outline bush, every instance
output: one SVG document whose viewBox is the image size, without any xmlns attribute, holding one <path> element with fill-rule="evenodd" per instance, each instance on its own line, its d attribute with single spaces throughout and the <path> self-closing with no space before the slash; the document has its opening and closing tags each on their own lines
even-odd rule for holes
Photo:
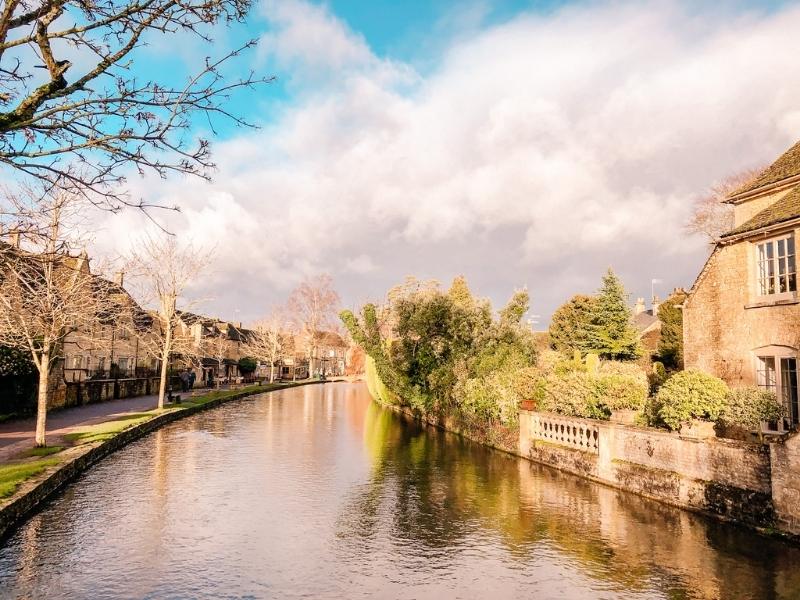
<svg viewBox="0 0 800 600">
<path fill-rule="evenodd" d="M 599 366 L 596 384 L 599 402 L 610 411 L 621 410 L 641 410 L 647 400 L 649 388 L 647 376 L 638 364 L 613 361 L 602 361 Z"/>
<path fill-rule="evenodd" d="M 755 387 L 746 387 L 731 390 L 727 398 L 726 404 L 720 419 L 725 425 L 737 426 L 750 430 L 760 430 L 760 424 L 765 421 L 777 421 L 785 416 L 785 408 L 778 400 L 775 394 Z"/>
<path fill-rule="evenodd" d="M 597 380 L 584 371 L 569 371 L 565 372 L 556 372 L 546 376 L 546 387 L 542 409 L 568 416 L 603 419 L 609 417 L 599 401 Z"/>
<path fill-rule="evenodd" d="M 652 364 L 652 371 L 648 374 L 648 378 L 651 394 L 656 394 L 662 385 L 665 383 L 669 376 L 667 371 L 663 363 L 657 361 Z"/>
<path fill-rule="evenodd" d="M 676 430 L 692 419 L 712 421 L 718 420 L 725 406 L 729 391 L 728 386 L 720 379 L 706 373 L 695 370 L 687 370 L 675 374 L 666 381 L 657 394 L 656 401 L 659 405 L 658 414 L 666 426 L 672 430 Z"/>
</svg>

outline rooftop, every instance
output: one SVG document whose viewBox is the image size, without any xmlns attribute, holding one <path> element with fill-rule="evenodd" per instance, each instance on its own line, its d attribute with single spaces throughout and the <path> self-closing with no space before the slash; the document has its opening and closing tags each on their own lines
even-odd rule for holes
<svg viewBox="0 0 800 600">
<path fill-rule="evenodd" d="M 800 142 L 797 142 L 756 178 L 730 194 L 729 199 L 765 186 L 777 183 L 783 180 L 800 175 Z"/>
<path fill-rule="evenodd" d="M 762 210 L 749 220 L 722 236 L 722 239 L 757 230 L 766 227 L 779 224 L 800 217 L 800 185 L 798 185 L 782 198 L 773 204 Z"/>
</svg>

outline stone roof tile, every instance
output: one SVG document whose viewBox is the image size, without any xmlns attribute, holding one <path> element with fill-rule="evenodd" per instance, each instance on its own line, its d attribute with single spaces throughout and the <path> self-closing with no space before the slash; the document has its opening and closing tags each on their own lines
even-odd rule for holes
<svg viewBox="0 0 800 600">
<path fill-rule="evenodd" d="M 722 236 L 722 239 L 763 228 L 771 225 L 775 225 L 795 218 L 800 217 L 800 185 L 791 190 L 787 195 L 758 213 L 753 217 L 741 225 Z"/>
<path fill-rule="evenodd" d="M 800 140 L 776 160 L 773 164 L 763 171 L 760 175 L 731 194 L 730 193 L 729 199 L 764 186 L 780 182 L 781 180 L 800 175 Z"/>
</svg>

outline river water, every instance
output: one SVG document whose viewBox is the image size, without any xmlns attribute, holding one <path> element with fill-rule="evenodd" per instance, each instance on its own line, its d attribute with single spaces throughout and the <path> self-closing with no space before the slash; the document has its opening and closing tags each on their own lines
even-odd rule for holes
<svg viewBox="0 0 800 600">
<path fill-rule="evenodd" d="M 285 390 L 240 400 L 170 425 L 100 462 L 4 542 L 0 555 L 0 598 L 758 598 L 800 598 L 800 549 L 595 484 L 406 421 L 373 403 L 362 384 L 326 384 Z"/>
</svg>

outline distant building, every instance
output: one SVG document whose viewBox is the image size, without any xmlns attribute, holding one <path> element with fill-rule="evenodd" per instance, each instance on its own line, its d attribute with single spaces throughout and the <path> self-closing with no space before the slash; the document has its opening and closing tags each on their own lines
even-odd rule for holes
<svg viewBox="0 0 800 600">
<path fill-rule="evenodd" d="M 721 237 L 698 277 L 684 305 L 684 341 L 685 364 L 717 375 L 733 386 L 754 385 L 776 393 L 785 403 L 790 417 L 778 427 L 796 427 L 800 422 L 797 365 L 800 342 L 800 306 L 798 297 L 796 265 L 796 243 L 800 228 L 800 141 L 754 180 L 731 194 L 727 200 L 734 207 L 735 224 L 733 229 Z"/>
<path fill-rule="evenodd" d="M 638 333 L 639 340 L 642 348 L 642 355 L 639 362 L 645 368 L 651 367 L 652 357 L 657 351 L 661 335 L 661 321 L 658 316 L 659 299 L 657 296 L 653 296 L 650 310 L 646 308 L 645 302 L 644 298 L 638 298 L 633 310 L 633 324 Z"/>
</svg>

